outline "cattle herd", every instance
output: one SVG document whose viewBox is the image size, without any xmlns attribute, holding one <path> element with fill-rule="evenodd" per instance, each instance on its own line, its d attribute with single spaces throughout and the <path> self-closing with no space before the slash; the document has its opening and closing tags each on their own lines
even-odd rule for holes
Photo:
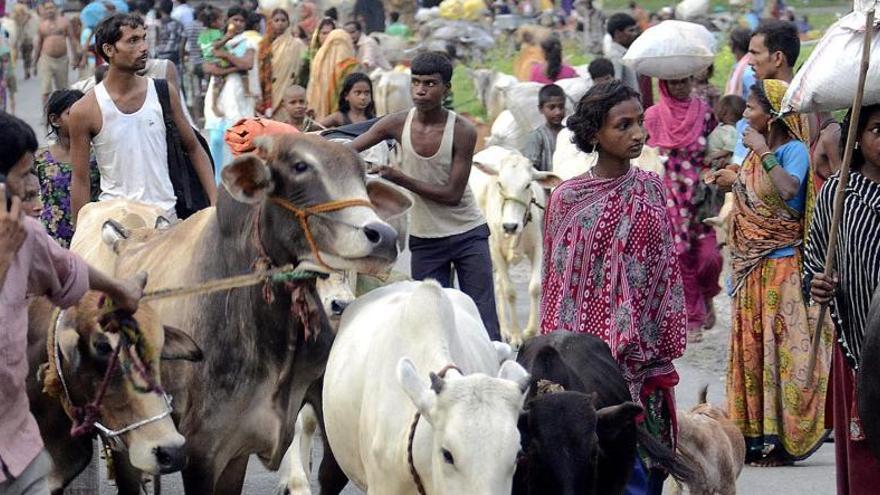
<svg viewBox="0 0 880 495">
<path fill-rule="evenodd" d="M 653 462 L 687 484 L 695 476 L 695 466 L 655 440 L 636 421 L 642 407 L 632 402 L 622 374 L 605 343 L 591 336 L 559 332 L 525 340 L 536 332 L 540 275 L 540 222 L 545 188 L 559 182 L 555 174 L 535 172 L 515 155 L 481 164 L 479 198 L 494 229 L 518 240 L 492 247 L 493 263 L 527 255 L 534 266 L 530 288 L 532 315 L 523 331 L 514 319 L 505 318 L 505 336 L 520 348 L 489 341 L 475 304 L 461 292 L 429 282 L 393 282 L 357 298 L 341 273 L 386 274 L 397 259 L 399 222 L 412 203 L 407 193 L 383 180 L 366 178 L 362 160 L 347 147 L 309 134 L 263 138 L 257 154 L 242 155 L 222 171 L 223 185 L 216 205 L 172 226 L 153 208 L 122 200 L 90 204 L 81 212 L 73 248 L 96 267 L 121 278 L 148 273 L 147 290 L 190 286 L 290 264 L 318 275 L 143 303 L 132 323 L 140 329 L 137 341 L 107 327 L 100 296 L 92 293 L 73 308 L 57 312 L 42 298 L 31 302 L 29 397 L 54 466 L 49 482 L 57 494 L 92 460 L 92 439 L 100 433 L 111 450 L 116 483 L 121 493 L 141 493 L 144 476 L 182 471 L 186 493 L 241 493 L 249 456 L 255 453 L 270 470 L 278 470 L 285 456 L 281 490 L 308 494 L 310 447 L 319 425 L 327 446 L 320 470 L 321 493 L 339 493 L 349 481 L 371 494 L 545 494 L 622 493 L 640 448 Z"/>
</svg>

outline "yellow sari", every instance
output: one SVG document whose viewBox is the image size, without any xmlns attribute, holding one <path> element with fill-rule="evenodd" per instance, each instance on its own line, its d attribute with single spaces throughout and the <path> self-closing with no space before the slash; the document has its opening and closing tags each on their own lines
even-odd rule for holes
<svg viewBox="0 0 880 495">
<path fill-rule="evenodd" d="M 307 47 L 303 41 L 296 37 L 288 30 L 276 38 L 272 43 L 272 57 L 271 104 L 273 111 L 273 115 L 277 115 L 281 107 L 284 92 L 287 88 L 296 83 L 301 72 L 307 51 Z"/>
<path fill-rule="evenodd" d="M 307 90 L 307 100 L 309 107 L 314 110 L 316 119 L 320 119 L 338 110 L 338 97 L 342 82 L 347 75 L 355 71 L 358 66 L 355 49 L 349 34 L 344 29 L 335 29 L 327 35 L 326 40 L 315 53 L 311 61 L 310 72 L 310 78 Z"/>
</svg>

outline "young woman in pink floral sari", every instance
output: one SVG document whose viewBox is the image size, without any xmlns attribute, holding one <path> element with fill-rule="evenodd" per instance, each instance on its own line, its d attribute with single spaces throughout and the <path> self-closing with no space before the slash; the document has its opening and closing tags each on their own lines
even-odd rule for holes
<svg viewBox="0 0 880 495">
<path fill-rule="evenodd" d="M 678 258 L 675 251 L 662 182 L 657 175 L 631 166 L 630 161 L 640 155 L 646 136 L 642 125 L 643 113 L 638 94 L 620 82 L 596 85 L 583 97 L 566 125 L 573 131 L 575 144 L 584 152 L 598 151 L 598 162 L 588 173 L 567 181 L 554 190 L 547 207 L 545 222 L 541 331 L 545 334 L 557 330 L 588 333 L 603 339 L 608 344 L 624 375 L 633 399 L 645 407 L 645 428 L 671 448 L 676 434 L 674 387 L 679 379 L 671 360 L 682 356 L 685 347 L 687 314 Z M 648 481 L 650 493 L 659 493 L 665 474 L 652 470 Z"/>
</svg>

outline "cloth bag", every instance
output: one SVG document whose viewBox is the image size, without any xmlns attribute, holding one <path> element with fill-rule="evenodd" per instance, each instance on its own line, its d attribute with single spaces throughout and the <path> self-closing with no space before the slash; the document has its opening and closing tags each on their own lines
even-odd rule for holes
<svg viewBox="0 0 880 495">
<path fill-rule="evenodd" d="M 210 206 L 210 200 L 197 175 L 190 158 L 182 146 L 179 132 L 174 122 L 170 102 L 169 86 L 166 79 L 154 79 L 157 95 L 161 105 L 166 132 L 167 157 L 169 177 L 177 200 L 175 208 L 178 219 L 183 220 L 198 211 Z M 214 166 L 207 141 L 194 127 L 193 133 L 208 157 L 213 172 Z"/>
<path fill-rule="evenodd" d="M 277 121 L 258 117 L 254 118 L 245 118 L 240 120 L 225 131 L 224 140 L 236 157 L 244 153 L 253 152 L 256 148 L 255 139 L 261 136 L 275 135 L 280 134 L 295 134 L 300 133 L 298 129 L 292 125 Z"/>
</svg>

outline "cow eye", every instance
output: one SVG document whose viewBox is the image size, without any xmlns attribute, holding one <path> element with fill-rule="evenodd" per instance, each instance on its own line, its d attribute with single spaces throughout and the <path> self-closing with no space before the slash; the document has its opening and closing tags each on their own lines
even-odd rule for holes
<svg viewBox="0 0 880 495">
<path fill-rule="evenodd" d="M 308 170 L 309 166 L 309 165 L 305 162 L 299 161 L 301 162 L 296 162 L 293 167 L 296 172 L 298 173 L 302 173 Z"/>
<path fill-rule="evenodd" d="M 95 350 L 97 355 L 101 357 L 106 357 L 113 353 L 113 348 L 109 341 L 103 340 L 94 343 Z"/>
<path fill-rule="evenodd" d="M 454 458 L 452 454 L 446 449 L 442 449 L 441 452 L 443 456 L 444 461 L 448 464 L 450 465 L 454 465 Z"/>
</svg>

